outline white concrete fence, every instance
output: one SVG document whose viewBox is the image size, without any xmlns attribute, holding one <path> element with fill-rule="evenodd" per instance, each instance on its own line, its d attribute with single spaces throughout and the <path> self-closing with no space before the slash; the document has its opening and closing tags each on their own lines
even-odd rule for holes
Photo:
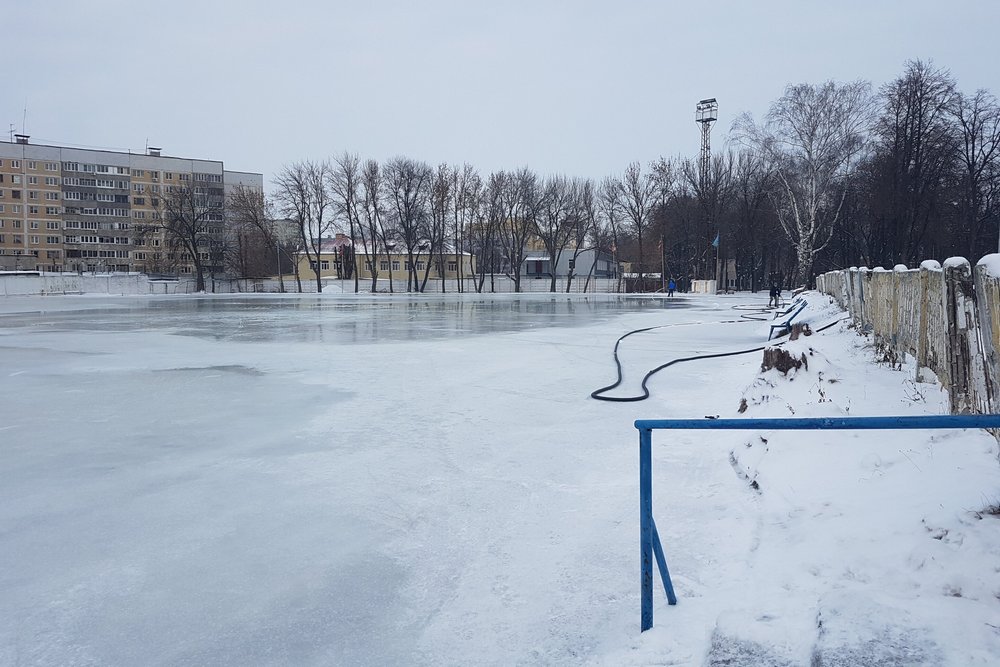
<svg viewBox="0 0 1000 667">
<path fill-rule="evenodd" d="M 0 295 L 9 296 L 85 294 L 132 295 L 163 294 L 191 294 L 196 292 L 196 281 L 192 278 L 165 280 L 151 278 L 143 274 L 90 274 L 21 272 L 17 273 L 0 274 Z M 222 279 L 205 277 L 206 291 L 212 293 L 278 293 L 281 286 L 277 279 Z M 571 285 L 570 293 L 613 293 L 621 288 L 621 280 L 605 278 L 591 278 L 589 282 L 584 278 L 576 278 Z M 487 276 L 483 292 L 509 293 L 514 291 L 514 280 L 498 275 L 493 281 Z M 326 278 L 324 282 L 324 293 L 354 292 L 354 280 Z M 523 278 L 520 284 L 521 293 L 549 292 L 550 280 Z M 302 292 L 316 293 L 316 284 L 314 278 L 302 276 Z M 442 293 L 441 280 L 431 280 L 426 285 L 425 294 Z M 458 293 L 458 280 L 447 280 L 442 289 L 448 293 Z M 284 291 L 290 293 L 299 291 L 295 280 L 286 278 L 284 282 Z M 359 281 L 359 292 L 371 293 L 371 279 Z M 397 293 L 406 293 L 406 282 L 394 281 L 393 290 Z M 377 291 L 388 292 L 390 283 L 386 280 L 378 280 Z M 557 293 L 566 293 L 565 278 L 557 280 Z M 464 292 L 472 293 L 476 290 L 471 280 L 465 280 Z"/>
<path fill-rule="evenodd" d="M 917 381 L 929 379 L 925 370 L 931 370 L 949 393 L 952 414 L 995 413 L 1000 404 L 997 387 L 1000 380 L 997 353 L 1000 341 L 1000 255 L 988 255 L 973 269 L 965 258 L 950 258 L 943 267 L 934 261 L 924 262 L 918 270 L 899 265 L 894 270 L 854 268 L 826 273 L 817 277 L 817 288 L 833 297 L 865 331 L 871 331 L 889 355 L 909 355 L 917 361 Z"/>
</svg>

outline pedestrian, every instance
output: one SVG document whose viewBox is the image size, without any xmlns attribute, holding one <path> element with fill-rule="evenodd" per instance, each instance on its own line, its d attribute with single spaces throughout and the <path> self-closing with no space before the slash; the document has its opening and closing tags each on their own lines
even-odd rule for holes
<svg viewBox="0 0 1000 667">
<path fill-rule="evenodd" d="M 771 274 L 771 285 L 769 303 L 769 307 L 773 306 L 775 308 L 780 307 L 781 293 L 780 279 L 777 274 Z"/>
<path fill-rule="evenodd" d="M 668 283 L 668 297 L 673 297 L 676 288 L 676 284 L 675 280 L 671 277 Z"/>
</svg>

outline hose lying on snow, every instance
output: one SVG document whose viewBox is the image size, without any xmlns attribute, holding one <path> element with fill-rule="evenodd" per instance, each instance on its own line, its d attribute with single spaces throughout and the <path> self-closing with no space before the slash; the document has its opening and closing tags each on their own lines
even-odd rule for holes
<svg viewBox="0 0 1000 667">
<path fill-rule="evenodd" d="M 623 380 L 622 366 L 618 356 L 618 351 L 621 341 L 634 334 L 667 327 L 672 325 L 662 325 L 634 330 L 623 335 L 616 342 L 613 353 L 613 357 L 617 368 L 617 380 L 612 384 L 593 391 L 590 396 L 597 400 L 611 402 L 638 402 L 646 399 L 651 395 L 647 386 L 648 380 L 655 374 L 664 369 L 675 364 L 690 361 L 742 355 L 761 351 L 768 347 L 774 347 L 783 345 L 785 341 L 739 351 L 699 355 L 671 360 L 647 372 L 641 382 L 642 395 L 622 397 L 605 396 L 602 394 L 619 386 Z M 815 334 L 821 332 L 848 318 L 840 318 L 816 330 Z"/>
</svg>

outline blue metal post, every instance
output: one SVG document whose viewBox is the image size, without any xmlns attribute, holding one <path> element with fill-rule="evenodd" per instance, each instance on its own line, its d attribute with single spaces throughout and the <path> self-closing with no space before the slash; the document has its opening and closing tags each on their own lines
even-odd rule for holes
<svg viewBox="0 0 1000 667">
<path fill-rule="evenodd" d="M 677 600 L 668 569 L 658 533 L 656 527 L 655 520 L 651 520 L 652 528 L 653 550 L 669 605 L 677 605 Z"/>
<path fill-rule="evenodd" d="M 653 576 L 652 497 L 651 454 L 651 429 L 640 429 L 639 465 L 641 548 L 641 632 L 650 629 L 653 624 Z"/>
</svg>

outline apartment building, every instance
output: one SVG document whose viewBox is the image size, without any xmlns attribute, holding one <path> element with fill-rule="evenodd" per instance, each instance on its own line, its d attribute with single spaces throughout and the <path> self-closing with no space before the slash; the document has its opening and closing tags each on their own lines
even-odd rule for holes
<svg viewBox="0 0 1000 667">
<path fill-rule="evenodd" d="M 191 274 L 194 270 L 194 258 L 162 229 L 167 199 L 182 191 L 193 193 L 207 223 L 198 239 L 198 253 L 206 272 L 222 274 L 226 236 L 225 204 L 227 191 L 241 185 L 263 189 L 262 174 L 226 171 L 221 161 L 181 158 L 162 155 L 160 149 L 150 147 L 144 154 L 32 144 L 26 135 L 15 135 L 15 142 L 0 142 L 0 270 L 135 272 L 175 274 Z"/>
</svg>

